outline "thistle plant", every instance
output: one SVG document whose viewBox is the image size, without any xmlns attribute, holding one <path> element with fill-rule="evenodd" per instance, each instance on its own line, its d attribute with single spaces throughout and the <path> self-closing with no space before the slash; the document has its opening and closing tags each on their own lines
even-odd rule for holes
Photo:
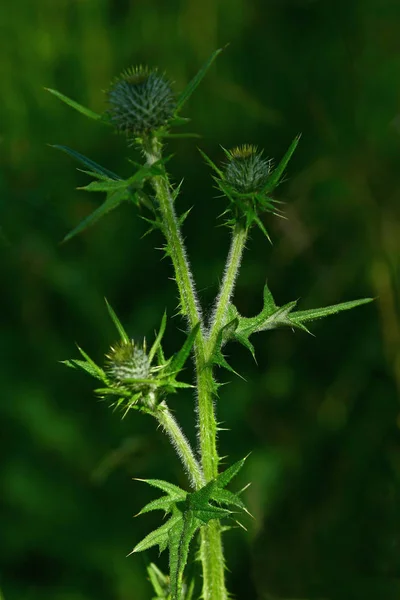
<svg viewBox="0 0 400 600">
<path fill-rule="evenodd" d="M 269 242 L 268 223 L 270 218 L 283 215 L 275 193 L 300 139 L 297 135 L 277 165 L 254 145 L 246 144 L 224 151 L 225 160 L 218 166 L 200 150 L 210 169 L 225 208 L 223 212 L 224 223 L 231 230 L 231 242 L 221 283 L 209 320 L 203 316 L 181 231 L 187 213 L 178 216 L 175 207 L 181 186 L 171 183 L 167 170 L 166 141 L 172 137 L 189 137 L 195 134 L 177 133 L 173 130 L 189 122 L 180 113 L 221 50 L 217 50 L 181 94 L 176 96 L 166 76 L 146 67 L 132 67 L 112 82 L 106 94 L 108 107 L 104 114 L 97 114 L 53 89 L 48 91 L 84 115 L 107 125 L 126 136 L 127 144 L 140 150 L 143 160 L 139 163 L 131 161 L 134 173 L 125 179 L 66 146 L 55 146 L 81 163 L 92 180 L 82 189 L 106 194 L 103 203 L 64 239 L 69 240 L 125 201 L 145 209 L 150 230 L 159 230 L 165 239 L 165 252 L 171 262 L 178 291 L 180 313 L 186 326 L 187 336 L 180 350 L 170 357 L 165 358 L 162 343 L 168 317 L 164 314 L 157 334 L 151 345 L 131 339 L 111 306 L 107 303 L 108 312 L 115 325 L 118 338 L 106 353 L 103 365 L 98 365 L 79 347 L 81 357 L 64 361 L 67 366 L 84 370 L 100 382 L 94 392 L 127 417 L 134 411 L 152 416 L 171 441 L 187 475 L 188 489 L 160 479 L 146 479 L 146 483 L 161 491 L 162 495 L 142 508 L 139 514 L 161 509 L 169 518 L 132 548 L 132 555 L 156 546 L 169 552 L 169 575 L 164 575 L 154 563 L 149 564 L 148 574 L 158 600 L 190 600 L 199 592 L 196 582 L 184 579 L 190 546 L 196 546 L 202 569 L 201 596 L 205 600 L 227 600 L 222 534 L 247 510 L 240 492 L 232 491 L 227 487 L 245 463 L 245 458 L 223 469 L 218 449 L 218 416 L 219 384 L 216 375 L 217 367 L 233 371 L 224 354 L 224 347 L 231 342 L 240 342 L 255 358 L 255 347 L 250 339 L 255 333 L 287 327 L 308 332 L 307 323 L 370 302 L 368 298 L 315 309 L 297 310 L 297 299 L 278 307 L 268 286 L 264 286 L 262 311 L 253 317 L 241 316 L 232 300 L 242 256 L 251 230 L 257 226 Z M 193 449 L 169 406 L 169 396 L 186 387 L 193 387 L 194 416 L 198 433 L 198 449 Z M 191 355 L 195 372 L 195 386 L 180 381 L 180 373 Z"/>
</svg>

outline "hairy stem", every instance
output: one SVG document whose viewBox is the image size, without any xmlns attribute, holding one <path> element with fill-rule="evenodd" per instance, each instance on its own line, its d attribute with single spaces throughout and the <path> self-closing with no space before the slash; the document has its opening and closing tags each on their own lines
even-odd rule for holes
<svg viewBox="0 0 400 600">
<path fill-rule="evenodd" d="M 169 256 L 171 256 L 180 297 L 182 313 L 187 316 L 191 329 L 200 321 L 201 325 L 194 347 L 195 366 L 197 381 L 197 422 L 202 466 L 205 482 L 212 480 L 218 475 L 217 428 L 213 400 L 213 396 L 215 388 L 211 365 L 207 365 L 204 326 L 188 261 L 174 206 L 174 201 L 167 173 L 151 177 L 158 203 L 158 211 L 161 216 L 163 232 L 166 238 Z M 200 551 L 203 573 L 203 600 L 226 600 L 228 596 L 225 584 L 224 563 L 220 523 L 211 521 L 201 529 L 201 546 Z M 149 165 L 161 159 L 161 143 L 153 138 L 143 147 Z"/>
<path fill-rule="evenodd" d="M 174 202 L 167 174 L 152 176 L 152 182 L 157 198 L 162 219 L 163 231 L 167 241 L 167 250 L 171 257 L 174 268 L 180 297 L 181 311 L 187 317 L 192 328 L 200 322 L 203 325 L 201 312 L 191 272 L 177 218 L 175 211 Z M 148 164 L 151 165 L 161 159 L 161 144 L 157 139 L 153 138 L 145 147 L 145 152 Z"/>
<path fill-rule="evenodd" d="M 176 420 L 165 403 L 161 403 L 158 407 L 155 417 L 170 439 L 187 473 L 193 487 L 197 489 L 201 488 L 204 484 L 204 477 L 200 466 L 186 437 L 182 431 Z"/>
<path fill-rule="evenodd" d="M 221 329 L 225 324 L 225 317 L 234 288 L 240 265 L 243 252 L 247 238 L 248 233 L 248 229 L 238 222 L 234 228 L 231 243 L 224 274 L 223 279 L 213 312 L 207 343 L 207 347 L 208 353 L 212 353 L 218 338 Z"/>
</svg>

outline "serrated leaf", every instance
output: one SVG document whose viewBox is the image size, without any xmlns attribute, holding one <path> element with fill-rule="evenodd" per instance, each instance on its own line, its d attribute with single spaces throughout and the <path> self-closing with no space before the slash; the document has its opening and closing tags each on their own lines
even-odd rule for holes
<svg viewBox="0 0 400 600">
<path fill-rule="evenodd" d="M 254 332 L 264 331 L 273 329 L 283 324 L 287 324 L 287 320 L 293 309 L 297 305 L 297 301 L 292 301 L 277 309 L 256 327 L 253 331 Z"/>
<path fill-rule="evenodd" d="M 290 316 L 290 320 L 298 324 L 314 320 L 328 316 L 366 304 L 373 301 L 373 298 L 365 298 L 363 299 L 355 300 L 319 308 L 293 312 Z"/>
<path fill-rule="evenodd" d="M 64 152 L 96 173 L 102 176 L 104 176 L 117 181 L 122 179 L 120 176 L 100 165 L 87 157 L 72 149 L 68 147 L 63 145 L 59 145 L 55 144 L 50 146 Z"/>
<path fill-rule="evenodd" d="M 106 122 L 103 116 L 87 108 L 56 90 L 49 88 L 43 88 L 52 94 L 71 107 L 79 112 L 85 116 L 94 120 L 99 121 Z"/>
<path fill-rule="evenodd" d="M 238 495 L 238 494 L 233 493 L 228 490 L 222 489 L 217 489 L 213 494 L 212 499 L 220 504 L 224 504 L 228 506 L 235 506 L 247 512 L 248 512 L 244 503 Z"/>
<path fill-rule="evenodd" d="M 140 542 L 135 546 L 131 553 L 135 553 L 143 551 L 148 549 L 156 545 L 158 545 L 161 552 L 166 549 L 169 541 L 169 535 L 170 531 L 181 519 L 181 513 L 171 517 L 166 523 L 149 534 Z"/>
<path fill-rule="evenodd" d="M 177 113 L 179 112 L 192 94 L 200 83 L 213 63 L 217 57 L 225 48 L 220 48 L 215 51 L 205 63 L 194 77 L 189 83 L 180 95 L 177 101 L 176 112 Z"/>
<path fill-rule="evenodd" d="M 254 317 L 242 317 L 238 312 L 234 305 L 229 305 L 227 313 L 227 320 L 230 319 L 233 324 L 234 322 L 233 318 L 237 320 L 237 326 L 228 328 L 229 322 L 225 327 L 225 334 L 219 341 L 219 348 L 224 343 L 230 339 L 237 341 L 246 347 L 252 354 L 255 359 L 254 347 L 249 340 L 250 335 L 261 331 L 265 331 L 285 326 L 296 327 L 308 333 L 311 333 L 303 323 L 331 315 L 363 305 L 372 301 L 374 299 L 369 298 L 346 302 L 321 308 L 313 309 L 302 311 L 293 311 L 297 304 L 297 300 L 288 303 L 280 307 L 276 305 L 272 295 L 267 285 L 264 286 L 264 297 L 263 308 L 259 314 Z M 215 353 L 217 365 L 219 360 L 218 349 Z"/>
<path fill-rule="evenodd" d="M 224 471 L 223 473 L 219 474 L 215 481 L 216 481 L 216 487 L 221 489 L 225 487 L 238 473 L 241 469 L 247 459 L 247 456 L 242 459 L 236 462 Z"/>
<path fill-rule="evenodd" d="M 272 314 L 273 311 L 277 309 L 274 299 L 266 281 L 263 292 L 264 309 Z"/>
<path fill-rule="evenodd" d="M 175 497 L 175 496 L 180 498 L 180 500 L 186 500 L 187 492 L 181 488 L 171 483 L 164 480 L 154 479 L 144 479 L 136 478 L 136 480 L 149 484 L 150 486 L 155 487 Z"/>
<path fill-rule="evenodd" d="M 169 550 L 170 570 L 170 584 L 171 600 L 182 600 L 183 576 L 191 541 L 199 528 L 214 519 L 220 519 L 231 515 L 232 511 L 210 504 L 213 492 L 221 492 L 223 481 L 229 481 L 238 471 L 238 464 L 244 461 L 239 461 L 219 477 L 219 484 L 216 479 L 210 482 L 195 492 L 189 493 L 174 485 L 162 480 L 142 480 L 166 492 L 167 496 L 146 505 L 141 512 L 158 509 L 173 513 L 169 520 L 162 526 L 154 531 L 137 544 L 132 552 L 138 552 L 159 544 L 160 552 L 168 546 Z M 173 496 L 178 496 L 179 500 L 173 501 Z"/>
<path fill-rule="evenodd" d="M 228 510 L 209 507 L 211 508 L 193 508 L 190 506 L 196 503 L 190 501 L 193 497 L 205 488 L 188 496 L 187 504 L 188 508 L 182 513 L 182 517 L 169 531 L 170 572 L 171 592 L 171 600 L 181 600 L 182 584 L 184 569 L 186 565 L 190 544 L 195 534 L 202 525 L 208 523 L 209 520 L 221 518 L 230 514 Z"/>
<path fill-rule="evenodd" d="M 98 366 L 89 356 L 83 349 L 78 346 L 77 345 L 78 350 L 85 360 L 97 375 L 97 378 L 107 383 L 107 378 L 105 373 L 103 369 Z"/>
<path fill-rule="evenodd" d="M 246 336 L 239 333 L 235 333 L 234 338 L 234 339 L 246 348 L 251 354 L 254 360 L 256 361 L 255 350 L 254 346 Z"/>
<path fill-rule="evenodd" d="M 103 381 L 102 376 L 101 378 L 97 370 L 93 368 L 91 364 L 85 361 L 82 361 L 78 359 L 69 359 L 71 360 L 65 360 L 60 362 L 64 364 L 69 367 L 76 369 L 78 368 L 83 370 L 92 376 L 102 381 Z"/>
<path fill-rule="evenodd" d="M 156 510 L 162 510 L 166 513 L 171 512 L 172 506 L 174 504 L 175 500 L 168 496 L 164 496 L 148 503 L 141 509 L 137 516 Z"/>
<path fill-rule="evenodd" d="M 112 320 L 117 330 L 121 337 L 121 340 L 126 344 L 130 343 L 130 339 L 122 325 L 120 321 L 115 312 L 109 303 L 105 297 L 105 299 L 107 309 Z"/>
</svg>

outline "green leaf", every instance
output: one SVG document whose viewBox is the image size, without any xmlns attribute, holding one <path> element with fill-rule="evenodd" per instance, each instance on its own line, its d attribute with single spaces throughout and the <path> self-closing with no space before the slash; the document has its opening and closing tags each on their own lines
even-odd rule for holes
<svg viewBox="0 0 400 600">
<path fill-rule="evenodd" d="M 107 383 L 107 378 L 105 373 L 102 368 L 99 367 L 89 356 L 83 349 L 78 346 L 77 345 L 78 350 L 83 357 L 93 370 L 93 371 L 97 373 L 97 377 L 101 380 Z"/>
<path fill-rule="evenodd" d="M 207 155 L 199 148 L 198 149 L 198 150 L 205 161 L 217 174 L 220 179 L 223 180 L 224 178 L 224 174 Z M 222 186 L 221 190 L 224 194 L 225 192 Z M 222 182 L 221 185 L 223 186 Z M 219 180 L 216 181 L 219 182 Z"/>
<path fill-rule="evenodd" d="M 182 382 L 174 380 L 171 384 L 174 388 L 194 388 L 195 386 L 195 385 Z"/>
<path fill-rule="evenodd" d="M 296 136 L 282 159 L 278 165 L 272 173 L 262 191 L 263 194 L 267 193 L 271 191 L 278 185 L 289 162 L 292 156 L 295 151 L 300 140 L 301 134 Z"/>
<path fill-rule="evenodd" d="M 78 359 L 71 359 L 67 360 L 61 361 L 61 363 L 69 367 L 76 369 L 81 369 L 83 370 L 92 376 L 104 382 L 104 380 L 99 374 L 97 370 L 93 368 L 91 364 L 85 361 L 82 361 Z"/>
<path fill-rule="evenodd" d="M 121 189 L 125 191 L 129 186 L 127 180 L 102 179 L 98 181 L 93 181 L 86 185 L 78 187 L 77 189 L 82 190 L 89 192 L 112 192 L 117 191 Z"/>
<path fill-rule="evenodd" d="M 163 336 L 165 332 L 167 320 L 167 316 L 166 312 L 164 312 L 161 323 L 159 331 L 155 340 L 148 354 L 149 363 L 151 364 L 153 360 L 153 359 L 157 352 L 162 340 Z"/>
<path fill-rule="evenodd" d="M 138 481 L 144 482 L 152 486 L 160 489 L 173 497 L 179 497 L 180 500 L 185 500 L 187 493 L 181 488 L 164 480 L 154 479 L 142 479 L 136 478 L 137 482 Z"/>
<path fill-rule="evenodd" d="M 88 216 L 84 219 L 70 232 L 66 235 L 62 241 L 64 243 L 94 224 L 103 216 L 113 210 L 126 199 L 126 190 L 124 189 L 109 194 L 104 202 Z"/>
<path fill-rule="evenodd" d="M 189 83 L 183 91 L 179 97 L 177 101 L 176 113 L 178 113 L 198 86 L 217 57 L 225 48 L 221 48 L 216 50 L 204 64 L 195 76 Z"/>
<path fill-rule="evenodd" d="M 369 298 L 351 301 L 321 308 L 313 309 L 302 311 L 293 311 L 297 304 L 297 300 L 288 303 L 280 307 L 277 306 L 269 289 L 266 283 L 264 289 L 263 308 L 259 314 L 254 317 L 242 317 L 238 312 L 234 305 L 229 305 L 227 313 L 227 323 L 222 329 L 214 355 L 213 359 L 215 363 L 227 367 L 221 360 L 222 354 L 220 350 L 221 346 L 230 339 L 239 342 L 248 349 L 255 359 L 254 347 L 249 340 L 250 335 L 258 332 L 270 330 L 285 326 L 294 327 L 310 333 L 303 323 L 331 315 L 363 305 L 372 301 L 374 299 Z"/>
<path fill-rule="evenodd" d="M 152 600 L 168 600 L 169 594 L 169 579 L 154 563 L 150 563 L 150 564 L 147 568 L 147 572 L 153 588 L 157 595 L 157 598 Z"/>
<path fill-rule="evenodd" d="M 127 398 L 131 399 L 133 398 L 132 393 L 133 392 L 116 387 L 107 387 L 105 388 L 98 388 L 94 390 L 96 394 L 103 396 L 111 395 L 118 396 L 122 396 L 124 399 L 125 403 Z M 140 394 L 135 395 L 139 397 L 142 395 Z"/>
<path fill-rule="evenodd" d="M 73 100 L 64 95 L 56 90 L 48 88 L 43 88 L 52 94 L 68 105 L 87 117 L 92 119 L 98 121 L 106 122 L 103 116 L 85 107 Z"/>
<path fill-rule="evenodd" d="M 190 332 L 185 341 L 182 347 L 178 353 L 174 356 L 170 364 L 167 369 L 168 374 L 178 373 L 182 368 L 188 357 L 190 353 L 196 338 L 198 332 L 200 327 L 200 323 L 197 323 Z"/>
<path fill-rule="evenodd" d="M 107 308 L 107 309 L 112 320 L 115 326 L 121 337 L 121 340 L 126 344 L 130 343 L 130 339 L 122 325 L 115 312 L 109 303 L 105 297 L 105 300 Z"/>
<path fill-rule="evenodd" d="M 216 478 L 216 487 L 220 489 L 224 488 L 238 473 L 241 469 L 247 459 L 247 456 L 232 465 L 228 468 Z"/>
<path fill-rule="evenodd" d="M 233 493 L 228 490 L 221 489 L 217 489 L 213 494 L 212 499 L 220 504 L 224 504 L 228 506 L 234 506 L 246 512 L 248 512 L 244 503 L 241 499 L 238 494 Z"/>
<path fill-rule="evenodd" d="M 72 149 L 66 146 L 62 145 L 51 145 L 51 147 L 58 149 L 64 152 L 82 164 L 87 167 L 92 171 L 101 175 L 117 181 L 122 179 L 120 176 L 93 161 L 87 157 Z"/>
<path fill-rule="evenodd" d="M 139 543 L 135 547 L 130 554 L 143 551 L 152 547 L 158 545 L 161 552 L 166 549 L 169 542 L 169 537 L 170 531 L 174 526 L 180 522 L 182 518 L 180 513 L 170 518 L 166 523 L 149 534 Z"/>
<path fill-rule="evenodd" d="M 362 299 L 356 300 L 320 308 L 292 312 L 289 319 L 296 324 L 302 323 L 314 320 L 338 313 L 347 310 L 372 302 L 374 298 L 366 298 Z"/>
<path fill-rule="evenodd" d="M 224 495 L 222 489 L 225 482 L 229 482 L 238 471 L 244 461 L 239 461 L 216 479 L 210 482 L 196 492 L 188 493 L 174 485 L 162 480 L 143 480 L 148 483 L 165 491 L 167 495 L 146 505 L 139 514 L 153 510 L 160 509 L 173 514 L 167 522 L 144 538 L 140 543 L 136 545 L 132 552 L 138 552 L 149 548 L 157 544 L 162 552 L 168 545 L 169 551 L 170 573 L 170 586 L 171 600 L 182 600 L 183 574 L 187 559 L 191 541 L 199 528 L 213 519 L 220 519 L 231 516 L 232 511 L 209 504 L 214 492 L 217 497 L 217 502 L 239 506 L 240 500 L 232 499 L 232 495 Z"/>
<path fill-rule="evenodd" d="M 171 512 L 172 507 L 176 500 L 172 499 L 168 496 L 164 496 L 148 503 L 141 509 L 137 516 L 144 514 L 151 511 L 157 510 L 161 510 L 167 513 Z"/>
</svg>

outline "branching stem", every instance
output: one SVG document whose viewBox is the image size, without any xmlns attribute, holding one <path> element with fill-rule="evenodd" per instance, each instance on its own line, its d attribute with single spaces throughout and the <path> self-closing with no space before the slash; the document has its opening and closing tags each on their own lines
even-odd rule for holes
<svg viewBox="0 0 400 600">
<path fill-rule="evenodd" d="M 212 366 L 207 359 L 204 326 L 193 280 L 174 206 L 174 201 L 167 173 L 151 177 L 158 204 L 158 211 L 161 217 L 163 231 L 167 242 L 167 249 L 172 261 L 180 297 L 182 313 L 188 318 L 191 329 L 200 321 L 201 326 L 194 347 L 195 366 L 197 381 L 197 402 L 198 432 L 200 445 L 201 461 L 205 482 L 212 481 L 218 474 L 217 429 L 213 400 L 215 388 L 212 371 Z M 224 562 L 220 524 L 216 520 L 201 529 L 201 544 L 200 553 L 203 571 L 203 600 L 227 600 L 228 596 L 225 583 Z M 144 145 L 147 162 L 150 166 L 161 159 L 162 149 L 159 139 L 153 138 Z"/>
</svg>

